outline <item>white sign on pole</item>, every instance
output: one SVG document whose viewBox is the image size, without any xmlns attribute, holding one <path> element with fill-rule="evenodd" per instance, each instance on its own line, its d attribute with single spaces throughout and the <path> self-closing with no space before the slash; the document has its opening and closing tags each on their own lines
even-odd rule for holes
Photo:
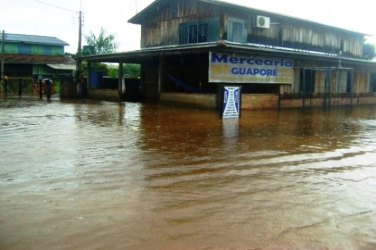
<svg viewBox="0 0 376 250">
<path fill-rule="evenodd" d="M 225 86 L 223 90 L 223 107 L 222 118 L 239 118 L 240 116 L 241 102 L 241 88 L 238 86 Z"/>
</svg>

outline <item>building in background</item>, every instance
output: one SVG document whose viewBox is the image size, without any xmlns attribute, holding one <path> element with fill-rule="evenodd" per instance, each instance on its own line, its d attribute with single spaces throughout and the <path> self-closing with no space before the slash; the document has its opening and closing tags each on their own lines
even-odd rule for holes
<svg viewBox="0 0 376 250">
<path fill-rule="evenodd" d="M 4 74 L 8 79 L 8 87 L 12 87 L 12 84 L 21 80 L 25 83 L 35 82 L 41 79 L 48 78 L 53 79 L 56 83 L 67 78 L 72 78 L 75 68 L 75 61 L 70 57 L 65 55 L 64 48 L 69 44 L 55 37 L 17 34 L 12 34 L 6 33 L 4 41 Z"/>
<path fill-rule="evenodd" d="M 140 86 L 144 98 L 167 102 L 212 108 L 218 107 L 219 97 L 218 90 L 224 85 L 242 87 L 242 108 L 247 109 L 315 106 L 352 105 L 366 103 L 376 103 L 376 64 L 363 56 L 363 47 L 366 35 L 361 33 L 266 11 L 214 0 L 157 0 L 128 21 L 141 26 L 141 50 L 114 54 L 90 56 L 85 59 L 90 63 L 98 62 L 125 63 L 137 63 L 141 65 L 142 71 Z M 124 93 L 121 77 L 119 77 L 118 92 L 113 92 L 121 99 Z M 90 90 L 91 82 L 89 77 L 89 95 L 95 92 Z"/>
</svg>

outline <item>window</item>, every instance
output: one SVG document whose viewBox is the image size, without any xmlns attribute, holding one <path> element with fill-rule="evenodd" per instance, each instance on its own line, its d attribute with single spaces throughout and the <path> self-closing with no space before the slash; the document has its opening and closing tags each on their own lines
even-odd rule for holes
<svg viewBox="0 0 376 250">
<path fill-rule="evenodd" d="M 188 35 L 189 39 L 189 43 L 197 43 L 198 41 L 198 25 L 194 24 L 190 25 L 189 26 L 189 33 Z"/>
<path fill-rule="evenodd" d="M 202 23 L 198 25 L 198 43 L 208 42 L 209 38 L 208 40 L 209 32 L 208 23 Z"/>
<path fill-rule="evenodd" d="M 43 49 L 44 56 L 45 55 L 52 55 L 52 51 L 51 47 L 44 46 Z"/>
<path fill-rule="evenodd" d="M 34 45 L 31 47 L 32 52 L 30 52 L 34 55 L 43 55 L 43 48 L 42 46 Z"/>
<path fill-rule="evenodd" d="M 243 20 L 231 18 L 228 21 L 228 31 L 227 40 L 234 42 L 241 43 L 246 43 L 247 39 L 246 38 L 246 33 L 245 24 Z"/>
<path fill-rule="evenodd" d="M 217 41 L 219 37 L 219 22 L 217 18 L 212 20 L 202 20 L 193 22 L 185 23 L 180 24 L 179 29 L 179 44 L 187 44 L 202 43 L 214 41 Z"/>
<path fill-rule="evenodd" d="M 30 55 L 31 53 L 31 46 L 29 45 L 23 44 L 19 44 L 18 47 L 18 54 Z"/>
</svg>

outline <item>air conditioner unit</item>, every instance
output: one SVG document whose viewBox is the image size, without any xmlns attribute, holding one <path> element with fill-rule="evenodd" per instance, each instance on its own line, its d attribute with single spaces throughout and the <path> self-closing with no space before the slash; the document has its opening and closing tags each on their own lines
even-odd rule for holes
<svg viewBox="0 0 376 250">
<path fill-rule="evenodd" d="M 270 27 L 270 17 L 261 16 L 257 16 L 256 19 L 256 27 L 258 28 L 269 29 Z"/>
</svg>

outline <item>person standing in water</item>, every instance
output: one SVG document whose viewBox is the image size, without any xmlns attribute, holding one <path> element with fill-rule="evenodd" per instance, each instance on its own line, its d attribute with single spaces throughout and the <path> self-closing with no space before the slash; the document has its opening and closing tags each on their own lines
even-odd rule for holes
<svg viewBox="0 0 376 250">
<path fill-rule="evenodd" d="M 46 92 L 47 100 L 50 100 L 51 97 L 52 83 L 50 79 L 46 79 L 45 82 L 46 88 Z"/>
</svg>

